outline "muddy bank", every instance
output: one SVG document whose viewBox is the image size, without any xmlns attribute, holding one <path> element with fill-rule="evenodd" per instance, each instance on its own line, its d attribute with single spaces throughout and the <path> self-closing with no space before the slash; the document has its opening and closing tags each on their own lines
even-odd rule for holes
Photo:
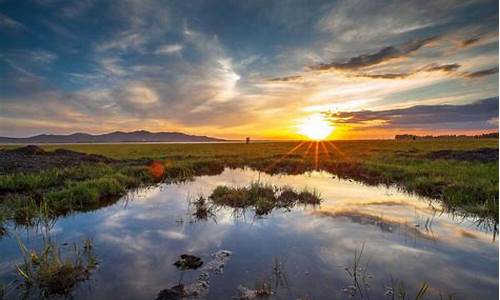
<svg viewBox="0 0 500 300">
<path fill-rule="evenodd" d="M 464 161 L 473 161 L 486 163 L 487 162 L 493 162 L 499 160 L 499 153 L 498 149 L 494 148 L 481 148 L 479 149 L 466 151 L 450 150 L 445 150 L 435 151 L 431 152 L 425 156 L 425 158 L 432 159 L 444 159 Z"/>
<path fill-rule="evenodd" d="M 0 174 L 6 174 L 14 172 L 32 172 L 52 168 L 61 168 L 86 164 L 109 163 L 113 163 L 117 161 L 100 155 L 82 153 L 64 149 L 57 149 L 54 151 L 48 152 L 37 146 L 29 145 L 24 147 L 8 150 L 0 150 Z"/>
</svg>

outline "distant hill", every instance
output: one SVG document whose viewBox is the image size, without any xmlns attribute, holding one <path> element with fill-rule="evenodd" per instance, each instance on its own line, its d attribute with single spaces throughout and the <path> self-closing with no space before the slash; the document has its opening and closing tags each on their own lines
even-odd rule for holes
<svg viewBox="0 0 500 300">
<path fill-rule="evenodd" d="M 220 142 L 226 140 L 204 136 L 190 135 L 177 132 L 152 132 L 141 130 L 142 131 L 124 132 L 118 131 L 110 133 L 95 135 L 84 133 L 77 133 L 66 135 L 43 134 L 24 138 L 0 137 L 0 144 L 13 143 L 20 143 L 24 144 L 31 143 L 106 143 L 133 142 Z"/>
</svg>

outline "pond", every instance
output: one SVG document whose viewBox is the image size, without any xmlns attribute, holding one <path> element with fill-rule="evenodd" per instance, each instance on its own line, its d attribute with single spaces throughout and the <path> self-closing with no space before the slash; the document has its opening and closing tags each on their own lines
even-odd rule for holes
<svg viewBox="0 0 500 300">
<path fill-rule="evenodd" d="M 112 205 L 94 211 L 58 218 L 50 229 L 50 239 L 64 251 L 72 245 L 91 238 L 93 252 L 98 262 L 97 269 L 70 292 L 75 299 L 155 299 L 159 293 L 180 283 L 186 286 L 198 284 L 203 299 L 233 299 L 245 294 L 250 297 L 257 291 L 271 293 L 268 299 L 391 299 L 392 294 L 403 290 L 413 298 L 423 288 L 427 299 L 454 296 L 458 299 L 498 299 L 498 242 L 492 229 L 478 220 L 456 216 L 443 212 L 438 202 L 409 195 L 394 188 L 368 186 L 352 181 L 339 179 L 327 172 L 313 172 L 308 174 L 271 176 L 248 169 L 227 169 L 219 175 L 198 177 L 188 183 L 166 184 L 134 192 Z M 299 190 L 316 191 L 322 200 L 319 205 L 298 204 L 293 207 L 276 208 L 266 214 L 256 215 L 253 209 L 236 209 L 222 206 L 212 209 L 206 218 L 196 218 L 193 201 L 201 197 L 208 197 L 216 187 L 221 185 L 244 187 L 256 181 L 281 187 L 286 186 Z M 7 285 L 8 298 L 18 298 L 24 290 L 16 287 L 16 265 L 23 262 L 17 239 L 21 239 L 28 249 L 40 249 L 47 235 L 38 230 L 7 225 L 7 234 L 0 239 L 0 281 Z M 200 257 L 204 263 L 199 269 L 179 270 L 174 264 L 183 253 Z M 223 273 L 205 268 L 218 259 L 212 255 L 221 250 L 229 251 L 220 266 L 224 265 Z M 204 275 L 203 287 L 198 283 Z"/>
</svg>

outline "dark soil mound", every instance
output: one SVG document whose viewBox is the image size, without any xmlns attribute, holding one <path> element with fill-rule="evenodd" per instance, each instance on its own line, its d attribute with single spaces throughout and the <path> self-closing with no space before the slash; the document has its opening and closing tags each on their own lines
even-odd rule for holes
<svg viewBox="0 0 500 300">
<path fill-rule="evenodd" d="M 64 149 L 58 149 L 52 152 L 48 152 L 37 146 L 31 145 L 26 146 L 14 149 L 0 151 L 0 174 L 6 174 L 14 172 L 28 172 L 41 170 L 55 167 L 59 168 L 84 164 L 107 163 L 111 163 L 115 160 L 103 156 L 91 154 L 82 153 Z"/>
<path fill-rule="evenodd" d="M 480 149 L 464 151 L 447 150 L 443 150 L 431 152 L 425 156 L 426 158 L 435 159 L 445 159 L 465 161 L 493 162 L 499 160 L 499 154 L 498 149 L 494 148 L 480 148 Z"/>
<path fill-rule="evenodd" d="M 13 154 L 26 155 L 43 155 L 47 154 L 47 152 L 41 148 L 37 146 L 33 145 L 28 145 L 23 147 L 7 150 L 5 150 L 5 152 Z"/>
</svg>

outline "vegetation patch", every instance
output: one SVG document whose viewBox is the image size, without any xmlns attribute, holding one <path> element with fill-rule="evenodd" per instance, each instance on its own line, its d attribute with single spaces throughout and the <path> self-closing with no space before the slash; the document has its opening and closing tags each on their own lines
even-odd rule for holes
<svg viewBox="0 0 500 300">
<path fill-rule="evenodd" d="M 40 251 L 30 250 L 19 240 L 18 243 L 23 255 L 24 263 L 16 267 L 18 275 L 22 278 L 23 283 L 22 287 L 28 295 L 37 291 L 42 298 L 48 298 L 54 296 L 70 296 L 75 286 L 79 283 L 88 280 L 98 265 L 97 260 L 93 253 L 91 240 L 86 240 L 81 247 L 74 245 L 73 251 L 66 255 L 61 255 L 62 249 L 50 241 L 46 241 L 44 246 Z"/>
<path fill-rule="evenodd" d="M 215 205 L 241 209 L 250 208 L 254 209 L 256 215 L 260 216 L 269 214 L 274 208 L 282 208 L 289 209 L 298 204 L 313 205 L 320 205 L 321 199 L 317 192 L 305 190 L 298 192 L 289 187 L 283 187 L 279 188 L 274 186 L 258 182 L 254 182 L 246 187 L 237 187 L 219 186 L 215 188 L 209 198 Z"/>
<path fill-rule="evenodd" d="M 220 174 L 226 168 L 237 168 L 248 167 L 270 174 L 300 174 L 317 170 L 324 170 L 345 179 L 352 179 L 371 185 L 395 185 L 406 191 L 442 201 L 445 207 L 452 211 L 489 218 L 498 224 L 498 139 L 456 139 L 450 140 L 385 141 L 285 142 L 242 144 L 190 144 L 46 145 L 39 147 L 27 147 L 5 146 L 0 152 L 0 211 L 4 212 L 4 220 L 22 221 L 27 224 L 42 204 L 49 207 L 54 216 L 94 209 L 114 202 L 128 190 L 161 182 L 174 183 L 190 180 L 197 176 Z M 288 207 L 308 195 L 299 196 L 284 190 L 280 193 L 262 185 L 260 188 L 220 189 L 215 191 L 214 199 L 235 207 L 255 206 L 259 214 L 265 214 L 275 207 Z M 210 204 L 200 202 L 196 211 L 208 218 Z M 19 163 L 8 162 L 13 154 L 17 158 L 12 161 Z"/>
<path fill-rule="evenodd" d="M 442 150 L 430 152 L 426 157 L 432 159 L 448 159 L 466 161 L 476 161 L 485 163 L 488 162 L 493 162 L 498 161 L 499 157 L 498 149 L 492 148 L 481 148 L 477 149 L 464 151 L 450 150 Z"/>
</svg>

